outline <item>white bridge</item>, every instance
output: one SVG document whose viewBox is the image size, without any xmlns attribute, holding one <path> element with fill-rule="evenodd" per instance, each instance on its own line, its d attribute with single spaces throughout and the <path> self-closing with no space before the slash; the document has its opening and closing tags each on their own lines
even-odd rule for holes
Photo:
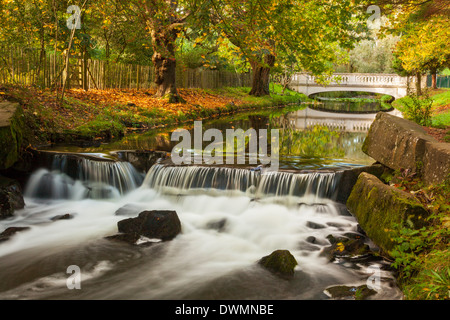
<svg viewBox="0 0 450 320">
<path fill-rule="evenodd" d="M 375 93 L 390 95 L 397 99 L 401 98 L 407 95 L 408 84 L 411 88 L 415 88 L 416 77 L 404 77 L 394 74 L 373 74 L 351 73 L 338 73 L 333 75 L 328 85 L 323 85 L 316 82 L 316 77 L 310 75 L 305 73 L 297 73 L 293 75 L 289 88 L 293 90 L 304 94 L 308 96 L 314 94 L 322 92 L 343 91 L 357 91 Z M 421 82 L 422 85 L 426 86 L 426 76 Z"/>
<path fill-rule="evenodd" d="M 321 111 L 312 109 L 307 107 L 307 108 L 290 113 L 287 116 L 288 125 L 293 128 L 303 130 L 316 125 L 325 126 L 332 130 L 337 130 L 349 132 L 367 132 L 374 120 L 377 114 L 376 112 L 367 114 L 343 113 Z M 395 109 L 387 113 L 400 117 L 402 117 L 401 112 Z"/>
</svg>

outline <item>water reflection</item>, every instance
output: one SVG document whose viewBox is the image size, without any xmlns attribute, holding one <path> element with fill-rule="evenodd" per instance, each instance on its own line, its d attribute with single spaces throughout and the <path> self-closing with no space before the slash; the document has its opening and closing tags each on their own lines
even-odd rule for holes
<svg viewBox="0 0 450 320">
<path fill-rule="evenodd" d="M 261 129 L 276 129 L 280 129 L 280 168 L 285 169 L 303 170 L 320 169 L 339 169 L 370 164 L 375 161 L 362 152 L 361 148 L 370 126 L 375 118 L 376 113 L 366 114 L 358 114 L 327 112 L 315 110 L 305 105 L 299 105 L 276 109 L 270 109 L 263 111 L 236 115 L 226 118 L 203 121 L 202 126 L 202 133 L 211 128 L 220 130 L 224 137 L 227 129 L 242 129 L 246 131 L 252 128 L 257 131 Z M 128 134 L 121 140 L 95 147 L 85 148 L 63 145 L 55 146 L 50 149 L 55 151 L 92 153 L 106 153 L 119 150 L 154 150 L 171 152 L 173 148 L 180 141 L 171 141 L 171 134 L 178 127 L 171 127 L 140 133 Z M 193 139 L 193 124 L 178 126 L 189 130 Z M 207 146 L 212 142 L 204 141 L 203 147 Z"/>
</svg>

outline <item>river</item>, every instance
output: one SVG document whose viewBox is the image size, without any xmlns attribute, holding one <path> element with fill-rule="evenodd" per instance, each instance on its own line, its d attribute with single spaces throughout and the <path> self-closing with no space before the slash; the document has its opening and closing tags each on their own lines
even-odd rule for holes
<svg viewBox="0 0 450 320">
<path fill-rule="evenodd" d="M 154 149 L 170 151 L 175 142 L 169 140 L 173 127 L 154 132 L 132 134 L 119 141 L 95 147 L 53 146 L 50 151 L 56 152 L 50 167 L 36 170 L 29 179 L 25 192 L 26 208 L 16 211 L 14 218 L 0 221 L 0 231 L 12 226 L 30 227 L 0 244 L 0 299 L 265 299 L 330 299 L 325 290 L 332 285 L 365 285 L 375 268 L 380 271 L 380 286 L 371 299 L 400 299 L 401 295 L 387 261 L 373 256 L 329 260 L 323 253 L 324 248 L 330 247 L 329 236 L 364 236 L 345 206 L 336 202 L 334 198 L 342 170 L 372 164 L 374 160 L 361 152 L 361 146 L 375 114 L 351 114 L 343 116 L 299 106 L 239 115 L 230 118 L 204 121 L 203 128 L 280 129 L 280 171 L 270 175 L 244 167 L 185 166 L 179 167 L 156 164 L 147 172 L 139 171 L 128 162 L 114 161 L 114 150 Z M 183 230 L 174 240 L 164 242 L 152 239 L 145 245 L 135 246 L 104 238 L 117 233 L 117 222 L 146 210 L 176 210 Z M 258 265 L 258 260 L 278 249 L 290 250 L 298 262 L 293 279 L 282 280 Z M 75 167 L 67 168 L 67 156 L 60 152 L 72 152 L 84 155 L 100 156 L 111 161 L 82 158 Z M 68 289 L 68 266 L 76 266 L 81 270 L 80 289 Z M 71 219 L 55 221 L 54 217 L 70 213 Z M 375 252 L 377 247 L 366 237 L 366 242 Z"/>
</svg>

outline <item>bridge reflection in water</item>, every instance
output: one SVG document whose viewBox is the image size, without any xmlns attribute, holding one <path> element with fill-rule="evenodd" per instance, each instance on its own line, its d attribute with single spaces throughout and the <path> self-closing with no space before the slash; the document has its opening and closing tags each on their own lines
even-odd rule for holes
<svg viewBox="0 0 450 320">
<path fill-rule="evenodd" d="M 313 126 L 319 125 L 328 127 L 329 129 L 350 132 L 367 132 L 369 129 L 376 116 L 376 113 L 366 114 L 361 114 L 341 113 L 320 111 L 309 108 L 305 108 L 291 113 L 286 116 L 290 126 L 296 129 L 306 129 Z M 401 117 L 401 113 L 397 110 L 386 112 Z"/>
</svg>

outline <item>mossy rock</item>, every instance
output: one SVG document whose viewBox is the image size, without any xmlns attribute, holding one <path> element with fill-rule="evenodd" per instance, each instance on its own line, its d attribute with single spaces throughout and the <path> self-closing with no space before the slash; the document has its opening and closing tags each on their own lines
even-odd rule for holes
<svg viewBox="0 0 450 320">
<path fill-rule="evenodd" d="M 263 267 L 280 277 L 286 279 L 293 277 L 294 273 L 294 269 L 298 263 L 293 255 L 287 250 L 276 250 L 269 255 L 264 257 L 260 259 L 258 263 Z"/>
<path fill-rule="evenodd" d="M 322 256 L 328 257 L 329 261 L 333 261 L 337 258 L 352 259 L 356 259 L 369 256 L 372 252 L 369 247 L 364 241 L 364 237 L 356 235 L 354 238 L 342 237 L 335 237 L 330 235 L 326 238 L 331 242 L 331 246 L 324 248 L 320 254 Z"/>
<path fill-rule="evenodd" d="M 18 103 L 2 102 L 0 105 L 0 169 L 6 169 L 14 165 L 19 160 L 23 144 L 23 127 L 24 129 L 23 113 L 22 109 Z"/>
<path fill-rule="evenodd" d="M 341 285 L 343 286 L 336 286 L 330 287 L 325 290 L 325 293 L 333 299 L 348 299 L 361 300 L 365 300 L 369 297 L 377 293 L 376 291 L 369 288 L 365 285 L 357 286 L 359 287 L 353 286 L 347 286 Z"/>
<path fill-rule="evenodd" d="M 419 228 L 425 225 L 428 212 L 416 198 L 407 192 L 398 189 L 385 184 L 374 176 L 367 173 L 361 173 L 347 201 L 347 206 L 350 212 L 355 216 L 361 227 L 365 232 L 369 238 L 385 252 L 388 253 L 393 247 L 392 232 L 396 226 L 403 225 L 412 228 Z"/>
<path fill-rule="evenodd" d="M 14 215 L 15 210 L 24 208 L 25 205 L 20 185 L 17 181 L 1 176 L 0 177 L 0 219 L 8 218 Z"/>
</svg>

